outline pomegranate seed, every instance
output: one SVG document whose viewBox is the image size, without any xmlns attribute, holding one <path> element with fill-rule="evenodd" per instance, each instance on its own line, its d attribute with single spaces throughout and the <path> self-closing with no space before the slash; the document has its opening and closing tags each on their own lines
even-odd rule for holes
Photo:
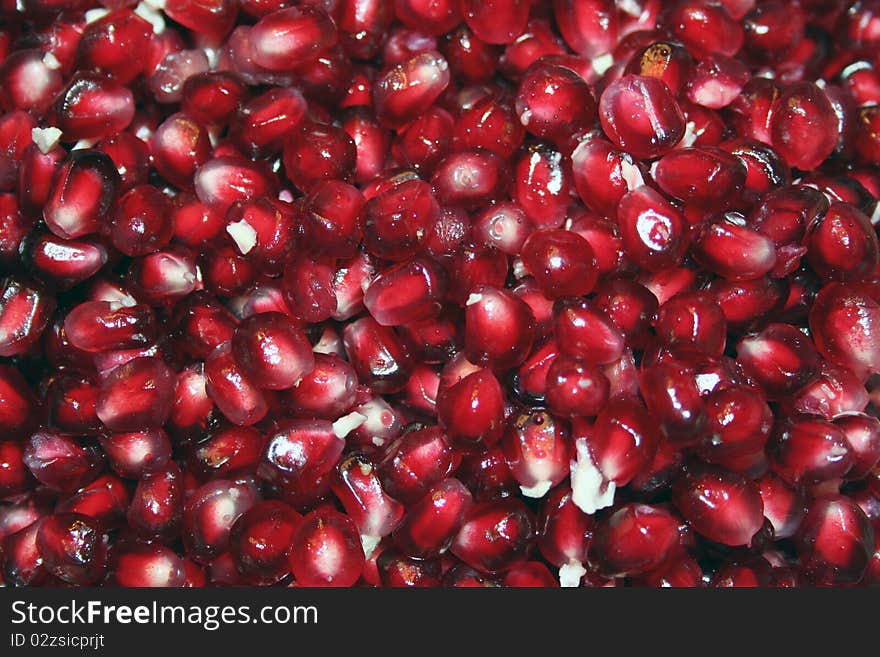
<svg viewBox="0 0 880 657">
<path fill-rule="evenodd" d="M 133 359 L 113 370 L 102 383 L 96 404 L 96 413 L 107 428 L 119 432 L 132 432 L 146 428 L 151 429 L 160 427 L 169 417 L 173 400 L 175 381 L 173 372 L 158 358 L 142 357 Z"/>
<path fill-rule="evenodd" d="M 443 92 L 449 84 L 450 76 L 448 63 L 438 51 L 428 51 L 416 55 L 407 60 L 389 68 L 374 81 L 372 96 L 378 118 L 389 127 L 400 127 L 425 112 Z"/>
<path fill-rule="evenodd" d="M 475 504 L 467 514 L 463 525 L 453 541 L 450 551 L 469 566 L 481 572 L 488 573 L 501 572 L 526 559 L 535 537 L 535 521 L 531 513 L 521 501 L 511 499 Z"/>
<path fill-rule="evenodd" d="M 755 380 L 771 400 L 775 399 L 794 392 L 812 379 L 816 373 L 818 365 L 818 355 L 811 341 L 792 325 L 775 323 L 769 325 L 761 332 L 744 337 L 737 345 L 737 359 L 747 374 Z"/>
<path fill-rule="evenodd" d="M 70 239 L 97 232 L 110 219 L 120 181 L 115 165 L 107 154 L 91 150 L 76 150 L 71 153 L 63 165 L 55 170 L 43 209 L 43 218 L 49 230 L 62 239 Z"/>
<path fill-rule="evenodd" d="M 47 517 L 41 521 L 36 536 L 36 545 L 42 558 L 42 566 L 50 573 L 68 583 L 76 585 L 94 585 L 104 574 L 106 568 L 107 548 L 107 537 L 93 519 L 78 513 L 58 513 Z"/>
<path fill-rule="evenodd" d="M 128 127 L 134 118 L 135 102 L 131 91 L 117 82 L 98 74 L 82 72 L 75 75 L 56 98 L 52 110 L 57 119 L 57 126 L 62 132 L 66 140 L 99 140 L 113 135 Z"/>
<path fill-rule="evenodd" d="M 249 426 L 261 420 L 268 411 L 268 404 L 262 391 L 248 378 L 243 373 L 240 365 L 236 362 L 231 343 L 225 342 L 214 349 L 205 362 L 206 392 L 222 414 L 232 423 L 241 426 Z"/>
<path fill-rule="evenodd" d="M 850 584 L 857 583 L 865 573 L 874 549 L 874 531 L 861 509 L 852 501 L 842 496 L 830 496 L 813 500 L 796 536 L 797 550 L 804 572 L 817 585 Z"/>
<path fill-rule="evenodd" d="M 700 534 L 711 540 L 727 545 L 743 545 L 748 544 L 764 522 L 762 498 L 756 485 L 739 475 L 721 470 L 700 470 L 688 474 L 675 483 L 673 490 L 673 501 L 684 516 Z"/>
<path fill-rule="evenodd" d="M 306 337 L 290 318 L 280 313 L 262 313 L 246 319 L 237 327 L 232 342 L 232 351 L 236 363 L 241 369 L 244 375 L 255 381 L 260 388 L 285 389 L 294 386 L 303 376 L 314 368 L 315 358 Z"/>
<path fill-rule="evenodd" d="M 183 476 L 177 465 L 172 464 L 159 471 L 146 474 L 138 483 L 127 511 L 127 523 L 137 535 L 146 539 L 158 539 L 165 542 L 171 542 L 180 536 L 182 528 L 185 498 Z M 219 486 L 214 486 L 209 490 L 219 490 Z"/>
<path fill-rule="evenodd" d="M 292 538 L 289 555 L 290 567 L 297 582 L 302 586 L 313 586 L 350 587 L 358 580 L 364 565 L 365 558 L 354 522 L 347 516 L 336 511 L 318 509 L 305 516 L 300 523 Z"/>
<path fill-rule="evenodd" d="M 255 583 L 266 585 L 277 582 L 291 571 L 286 552 L 301 519 L 299 514 L 286 504 L 272 500 L 259 502 L 240 515 L 232 526 L 229 539 L 230 551 L 238 571 L 242 576 Z"/>
<path fill-rule="evenodd" d="M 804 170 L 816 168 L 834 150 L 839 135 L 837 120 L 832 106 L 825 93 L 814 84 L 805 81 L 791 86 L 782 93 L 776 103 L 770 125 L 772 144 L 789 165 Z"/>
<path fill-rule="evenodd" d="M 183 515 L 183 539 L 189 555 L 199 563 L 209 563 L 229 548 L 231 537 L 231 531 L 239 517 L 260 502 L 257 490 L 250 483 L 238 483 L 226 480 L 214 480 L 196 489 L 186 502 Z"/>
<path fill-rule="evenodd" d="M 630 576 L 646 574 L 661 564 L 678 549 L 679 543 L 678 519 L 661 507 L 630 503 L 623 506 L 597 524 L 589 551 L 591 562 L 596 563 L 600 573 L 610 577 Z"/>
<path fill-rule="evenodd" d="M 108 569 L 108 580 L 116 586 L 129 587 L 153 587 L 178 588 L 184 585 L 186 578 L 183 559 L 169 548 L 162 545 L 137 543 L 132 543 L 115 546 L 111 554 Z"/>
<path fill-rule="evenodd" d="M 880 301 L 854 288 L 836 283 L 830 283 L 822 288 L 816 298 L 809 314 L 809 324 L 817 348 L 823 356 L 839 366 L 850 369 L 858 375 L 865 371 L 876 372 L 880 367 L 877 344 L 880 339 Z"/>
<path fill-rule="evenodd" d="M 316 6 L 307 5 L 302 7 L 293 7 L 276 11 L 261 18 L 252 29 L 249 38 L 252 45 L 251 56 L 257 65 L 273 71 L 287 71 L 309 61 L 326 48 L 334 44 L 337 38 L 336 27 L 330 16 Z"/>
</svg>

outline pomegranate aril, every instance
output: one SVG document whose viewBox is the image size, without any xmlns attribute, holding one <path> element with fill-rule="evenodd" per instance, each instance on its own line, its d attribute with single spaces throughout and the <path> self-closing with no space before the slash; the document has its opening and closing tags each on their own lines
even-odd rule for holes
<svg viewBox="0 0 880 657">
<path fill-rule="evenodd" d="M 546 391 L 545 395 L 547 406 L 553 413 L 563 416 L 596 416 L 608 401 L 610 386 L 608 379 L 598 367 L 569 357 L 557 357 L 552 362 L 546 373 Z"/>
<path fill-rule="evenodd" d="M 28 49 L 14 52 L 5 57 L 0 72 L 0 79 L 8 96 L 3 101 L 3 105 L 8 108 L 31 112 L 37 115 L 42 114 L 51 104 L 55 96 L 63 87 L 63 79 L 60 71 L 47 63 L 41 50 L 35 49 Z"/>
<path fill-rule="evenodd" d="M 127 513 L 128 526 L 139 536 L 145 539 L 155 539 L 165 542 L 171 542 L 180 536 L 183 519 L 183 513 L 186 494 L 194 492 L 184 490 L 183 475 L 176 464 L 170 464 L 160 471 L 146 474 L 138 483 L 131 500 Z"/>
<path fill-rule="evenodd" d="M 161 427 L 170 415 L 175 387 L 174 373 L 159 358 L 140 357 L 133 359 L 113 370 L 102 383 L 96 404 L 96 413 L 107 428 L 117 432 L 130 432 Z"/>
<path fill-rule="evenodd" d="M 239 573 L 250 582 L 263 585 L 275 583 L 288 574 L 290 569 L 287 554 L 294 533 L 301 519 L 300 515 L 289 506 L 279 501 L 270 500 L 257 503 L 238 517 L 231 529 L 229 541 L 231 554 Z"/>
<path fill-rule="evenodd" d="M 428 110 L 449 84 L 450 76 L 448 63 L 438 51 L 428 51 L 416 55 L 405 61 L 390 67 L 379 75 L 373 83 L 372 97 L 377 116 L 388 127 L 399 128 Z"/>
<path fill-rule="evenodd" d="M 591 562 L 596 564 L 601 574 L 614 577 L 643 575 L 656 568 L 679 549 L 679 520 L 668 511 L 659 506 L 631 503 L 622 506 L 597 524 L 589 551 Z"/>
<path fill-rule="evenodd" d="M 389 495 L 405 504 L 410 504 L 425 495 L 432 487 L 451 473 L 458 463 L 457 456 L 445 435 L 438 426 L 410 430 L 389 445 L 384 458 L 378 465 L 380 477 L 384 488 Z"/>
<path fill-rule="evenodd" d="M 244 375 L 250 378 L 261 388 L 282 389 L 293 387 L 303 376 L 314 368 L 315 358 L 306 337 L 292 319 L 280 313 L 262 313 L 246 319 L 237 327 L 232 342 L 232 350 L 237 365 L 241 368 Z"/>
<path fill-rule="evenodd" d="M 824 357 L 842 367 L 850 369 L 858 376 L 880 370 L 880 301 L 856 288 L 836 283 L 829 283 L 820 290 L 809 313 L 809 325 L 817 348 Z"/>
<path fill-rule="evenodd" d="M 737 345 L 737 359 L 747 375 L 753 378 L 761 387 L 769 399 L 774 400 L 795 392 L 815 376 L 818 366 L 819 356 L 811 340 L 791 324 L 772 323 L 766 326 L 761 332 L 745 336 Z"/>
<path fill-rule="evenodd" d="M 256 65 L 273 71 L 287 71 L 307 62 L 337 41 L 336 27 L 330 16 L 316 6 L 307 5 L 302 7 L 293 7 L 276 11 L 261 18 L 252 29 L 249 38 L 252 45 L 251 56 Z"/>
<path fill-rule="evenodd" d="M 827 421 L 819 419 L 794 417 L 781 422 L 767 446 L 767 452 L 772 470 L 790 485 L 815 484 L 844 477 L 851 469 L 855 460 L 852 448 L 846 439 L 846 435 L 840 427 Z"/>
<path fill-rule="evenodd" d="M 40 519 L 27 526 L 4 537 L 0 545 L 0 556 L 2 568 L 2 577 L 5 585 L 18 587 L 29 586 L 37 586 L 47 581 L 50 575 L 44 565 L 44 561 L 36 542 L 38 531 L 44 519 Z"/>
<path fill-rule="evenodd" d="M 848 281 L 859 281 L 870 277 L 876 270 L 878 262 L 878 240 L 875 228 L 868 217 L 852 206 L 842 203 L 832 203 L 823 216 L 817 217 L 808 224 L 804 241 L 806 248 L 806 258 L 813 270 L 825 280 Z"/>
<path fill-rule="evenodd" d="M 744 217 L 738 213 L 728 212 L 705 226 L 694 242 L 691 252 L 695 260 L 706 269 L 728 280 L 734 281 L 753 280 L 771 271 L 776 264 L 777 251 L 771 239 L 749 227 Z"/>
<path fill-rule="evenodd" d="M 200 563 L 208 563 L 228 549 L 230 542 L 231 529 L 239 517 L 259 502 L 259 493 L 251 483 L 240 483 L 227 480 L 215 480 L 197 488 L 187 500 L 183 515 L 183 540 L 189 556 Z"/>
<path fill-rule="evenodd" d="M 506 499 L 493 502 L 486 502 L 474 505 L 466 515 L 463 525 L 455 537 L 450 548 L 452 553 L 472 568 L 485 573 L 493 573 L 506 571 L 516 563 L 526 560 L 535 538 L 535 521 L 530 511 L 521 501 L 514 499 Z"/>
<path fill-rule="evenodd" d="M 315 367 L 303 376 L 298 384 L 285 393 L 291 404 L 291 408 L 301 417 L 316 417 L 335 420 L 350 410 L 357 400 L 357 373 L 351 364 L 335 354 L 328 354 L 315 352 Z"/>
<path fill-rule="evenodd" d="M 144 58 L 131 55 L 135 53 L 143 53 L 148 47 L 153 32 L 149 23 L 130 9 L 120 8 L 112 11 L 105 16 L 87 25 L 77 46 L 76 55 L 76 66 L 81 69 L 91 70 L 105 74 L 122 84 L 128 84 L 143 71 L 145 64 Z"/>
<path fill-rule="evenodd" d="M 167 0 L 164 5 L 163 12 L 174 21 L 185 27 L 198 32 L 209 43 L 219 43 L 230 32 L 238 14 L 238 4 L 228 0 L 208 0 L 204 2 L 194 3 L 187 0 Z"/>
<path fill-rule="evenodd" d="M 490 371 L 478 369 L 445 390 L 441 389 L 437 402 L 438 420 L 452 440 L 465 444 L 482 443 L 490 446 L 497 442 L 503 429 L 504 409 L 504 401 L 503 392 L 497 379 Z"/>
<path fill-rule="evenodd" d="M 205 362 L 206 389 L 209 396 L 223 415 L 232 423 L 241 426 L 249 426 L 261 420 L 268 411 L 268 404 L 264 394 L 242 371 L 234 356 L 231 343 L 225 342 L 214 349 Z"/>
<path fill-rule="evenodd" d="M 105 574 L 108 538 L 93 519 L 83 515 L 74 513 L 58 513 L 47 517 L 41 521 L 36 537 L 36 545 L 42 558 L 43 566 L 50 573 L 68 583 L 81 586 L 94 584 Z"/>
<path fill-rule="evenodd" d="M 557 301 L 554 307 L 554 327 L 559 345 L 563 353 L 590 363 L 602 365 L 611 363 L 617 360 L 623 355 L 625 347 L 625 337 L 605 313 L 586 300 L 574 297 L 566 297 Z"/>
<path fill-rule="evenodd" d="M 378 54 L 393 17 L 393 4 L 382 0 L 341 0 L 340 6 L 334 19 L 339 32 L 339 41 L 349 56 L 359 59 L 367 60 Z"/>
<path fill-rule="evenodd" d="M 835 495 L 816 499 L 811 503 L 795 538 L 797 552 L 804 572 L 815 585 L 854 584 L 859 582 L 865 574 L 875 546 L 873 529 L 861 509 L 847 497 Z"/>
<path fill-rule="evenodd" d="M 153 165 L 161 176 L 177 187 L 187 190 L 193 189 L 195 171 L 208 161 L 211 155 L 211 146 L 208 134 L 204 126 L 194 118 L 180 111 L 167 117 L 152 134 L 149 141 Z M 208 203 L 208 198 L 202 200 Z"/>
<path fill-rule="evenodd" d="M 184 586 L 186 576 L 182 558 L 169 548 L 161 545 L 132 542 L 115 545 L 111 551 L 108 569 L 108 579 L 114 586 L 144 588 L 178 588 Z"/>
<path fill-rule="evenodd" d="M 685 130 L 685 121 L 681 110 L 666 85 L 659 79 L 637 75 L 626 75 L 607 86 L 599 99 L 599 115 L 605 134 L 619 147 L 640 159 L 648 159 L 666 154 L 683 138 Z"/>
<path fill-rule="evenodd" d="M 210 71 L 196 74 L 186 79 L 183 86 L 181 102 L 181 110 L 204 126 L 224 125 L 232 116 L 241 102 L 245 100 L 248 94 L 247 88 L 237 76 L 227 71 Z"/>
<path fill-rule="evenodd" d="M 310 513 L 303 518 L 292 538 L 289 555 L 290 567 L 298 584 L 307 587 L 350 587 L 359 579 L 365 560 L 364 554 L 355 524 L 349 517 L 336 511 L 319 509 Z"/>
<path fill-rule="evenodd" d="M 193 182 L 196 195 L 199 200 L 224 212 L 235 202 L 241 200 L 245 201 L 262 196 L 274 196 L 277 188 L 277 177 L 268 170 L 264 162 L 253 162 L 242 157 L 226 155 L 210 158 L 196 170 Z"/>
<path fill-rule="evenodd" d="M 113 162 L 108 155 L 94 150 L 76 150 L 70 154 L 64 164 L 55 170 L 42 212 L 47 228 L 62 239 L 70 239 L 97 232 L 111 219 L 120 180 L 119 175 Z"/>
<path fill-rule="evenodd" d="M 513 168 L 514 184 L 512 196 L 536 228 L 557 228 L 563 223 L 569 202 L 572 178 L 562 152 L 540 142 L 525 149 L 515 163 Z"/>
<path fill-rule="evenodd" d="M 672 490 L 673 500 L 683 515 L 693 526 L 695 530 L 707 538 L 725 545 L 746 545 L 759 530 L 764 520 L 762 499 L 755 484 L 737 474 L 718 469 L 700 469 L 689 473 L 675 483 Z"/>
<path fill-rule="evenodd" d="M 381 394 L 397 392 L 405 385 L 412 368 L 412 360 L 405 346 L 392 328 L 380 325 L 372 317 L 364 317 L 347 325 L 343 332 L 343 340 L 348 359 L 357 373 L 360 382 L 369 386 L 372 391 Z"/>
<path fill-rule="evenodd" d="M 773 114 L 770 125 L 772 144 L 783 158 L 790 166 L 804 170 L 816 168 L 829 156 L 837 145 L 838 134 L 838 123 L 832 105 L 824 91 L 811 82 L 800 82 L 783 91 L 776 103 L 776 109 Z"/>
<path fill-rule="evenodd" d="M 51 110 L 57 121 L 56 125 L 62 131 L 65 141 L 88 140 L 98 140 L 109 137 L 125 129 L 132 122 L 135 112 L 135 100 L 131 91 L 117 82 L 96 73 L 78 72 L 58 95 Z"/>
<path fill-rule="evenodd" d="M 479 39 L 491 44 L 505 44 L 513 42 L 524 30 L 528 19 L 530 3 L 525 0 L 493 0 L 489 2 L 479 2 L 475 0 L 461 0 L 461 11 L 464 19 L 468 26 Z"/>
<path fill-rule="evenodd" d="M 780 539 L 790 538 L 795 534 L 804 516 L 806 508 L 804 491 L 799 487 L 791 487 L 771 471 L 756 480 L 763 503 L 765 518 L 770 521 L 773 527 L 775 538 Z"/>
<path fill-rule="evenodd" d="M 506 430 L 500 444 L 511 473 L 517 481 L 524 496 L 536 498 L 543 497 L 552 488 L 561 482 L 569 474 L 569 463 L 574 453 L 573 444 L 565 421 L 541 410 L 535 410 L 514 415 L 508 419 Z"/>
<path fill-rule="evenodd" d="M 356 452 L 349 455 L 338 464 L 335 477 L 331 485 L 335 495 L 341 502 L 348 515 L 357 524 L 365 554 L 368 558 L 383 537 L 389 535 L 399 524 L 404 512 L 404 507 L 383 490 L 382 483 L 375 465 L 365 454 Z"/>
</svg>

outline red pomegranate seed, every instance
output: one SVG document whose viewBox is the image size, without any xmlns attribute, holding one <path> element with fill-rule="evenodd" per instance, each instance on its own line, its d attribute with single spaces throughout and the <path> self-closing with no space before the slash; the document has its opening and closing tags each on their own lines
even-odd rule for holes
<svg viewBox="0 0 880 657">
<path fill-rule="evenodd" d="M 231 531 L 238 518 L 259 502 L 259 493 L 251 483 L 241 483 L 224 480 L 216 480 L 205 484 L 194 491 L 187 501 L 183 513 L 183 540 L 189 556 L 198 562 L 207 564 L 229 548 L 231 537 Z"/>
<path fill-rule="evenodd" d="M 597 564 L 600 573 L 610 577 L 631 576 L 645 574 L 660 565 L 679 548 L 679 520 L 668 511 L 660 507 L 633 503 L 624 505 L 597 524 L 589 551 L 590 561 Z"/>
<path fill-rule="evenodd" d="M 222 414 L 232 423 L 241 426 L 249 426 L 261 420 L 268 411 L 268 404 L 263 393 L 242 371 L 234 356 L 231 343 L 225 342 L 214 349 L 205 361 L 206 391 Z"/>
<path fill-rule="evenodd" d="M 289 563 L 295 579 L 301 586 L 314 587 L 347 587 L 353 585 L 360 576 L 365 560 L 355 524 L 349 517 L 336 511 L 319 509 L 310 513 L 303 518 L 292 538 L 289 555 Z"/>
<path fill-rule="evenodd" d="M 757 485 L 737 474 L 718 469 L 707 469 L 689 473 L 674 484 L 672 492 L 676 506 L 697 532 L 709 539 L 727 545 L 747 545 L 764 522 L 763 503 Z"/>
<path fill-rule="evenodd" d="M 97 232 L 111 218 L 120 179 L 113 161 L 106 154 L 91 150 L 76 150 L 71 153 L 64 164 L 55 170 L 43 209 L 43 217 L 49 230 L 62 239 L 70 239 Z"/>
<path fill-rule="evenodd" d="M 229 539 L 229 549 L 238 572 L 250 582 L 265 585 L 277 582 L 290 572 L 287 551 L 301 519 L 300 515 L 286 504 L 273 500 L 259 502 L 240 515 L 232 526 Z"/>
<path fill-rule="evenodd" d="M 102 383 L 96 404 L 96 413 L 107 428 L 117 432 L 132 432 L 142 429 L 151 429 L 160 427 L 170 416 L 175 386 L 174 374 L 159 358 L 139 357 L 125 363 L 112 371 Z"/>
<path fill-rule="evenodd" d="M 115 546 L 111 553 L 108 569 L 108 580 L 116 586 L 127 587 L 147 587 L 178 588 L 184 585 L 186 578 L 183 559 L 172 550 L 165 546 L 132 542 Z"/>
<path fill-rule="evenodd" d="M 855 288 L 831 282 L 820 290 L 809 313 L 809 324 L 817 348 L 823 356 L 841 367 L 850 369 L 858 376 L 866 371 L 875 372 L 880 368 L 880 350 L 877 345 L 880 340 L 880 301 Z"/>
<path fill-rule="evenodd" d="M 127 511 L 128 526 L 139 536 L 145 539 L 157 539 L 164 542 L 172 542 L 181 535 L 185 498 L 183 475 L 175 463 L 160 471 L 146 474 L 138 483 Z M 218 486 L 212 486 L 210 490 L 219 490 Z M 246 490 L 242 488 L 235 491 L 240 492 Z"/>
<path fill-rule="evenodd" d="M 293 387 L 303 376 L 314 368 L 315 358 L 306 337 L 290 318 L 279 313 L 263 313 L 247 318 L 237 326 L 232 342 L 232 350 L 236 363 L 245 375 L 251 379 L 261 388 L 282 389 Z"/>
<path fill-rule="evenodd" d="M 36 545 L 42 558 L 42 566 L 53 575 L 70 584 L 79 585 L 93 585 L 105 574 L 108 537 L 91 517 L 74 513 L 58 513 L 47 517 L 41 521 L 36 536 Z"/>
<path fill-rule="evenodd" d="M 874 550 L 874 531 L 861 509 L 852 501 L 843 496 L 830 496 L 817 499 L 811 503 L 795 539 L 798 555 L 803 565 L 803 572 L 817 585 L 850 584 L 856 583 L 862 578 Z"/>
</svg>

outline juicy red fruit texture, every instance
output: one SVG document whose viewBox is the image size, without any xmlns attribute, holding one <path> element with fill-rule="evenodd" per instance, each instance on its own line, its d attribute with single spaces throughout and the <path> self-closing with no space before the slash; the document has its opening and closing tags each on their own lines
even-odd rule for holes
<svg viewBox="0 0 880 657">
<path fill-rule="evenodd" d="M 6 586 L 778 586 L 863 586 L 879 580 L 880 347 L 880 103 L 878 3 L 613 0 L 198 0 L 76 2 L 10 0 L 0 35 L 0 460 L 0 573 Z"/>
</svg>

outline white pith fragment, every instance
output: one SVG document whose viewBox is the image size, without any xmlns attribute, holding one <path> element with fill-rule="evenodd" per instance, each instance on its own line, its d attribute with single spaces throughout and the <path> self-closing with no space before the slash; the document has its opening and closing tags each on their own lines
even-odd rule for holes
<svg viewBox="0 0 880 657">
<path fill-rule="evenodd" d="M 220 53 L 219 49 L 211 48 L 203 48 L 203 52 L 204 52 L 208 61 L 210 71 L 215 69 L 219 60 Z"/>
<path fill-rule="evenodd" d="M 54 54 L 50 52 L 46 52 L 42 59 L 43 64 L 47 68 L 51 70 L 57 70 L 61 68 L 61 64 Z"/>
<path fill-rule="evenodd" d="M 468 298 L 465 305 L 468 306 L 478 303 L 482 300 L 482 294 L 475 293 L 471 293 Z"/>
<path fill-rule="evenodd" d="M 32 129 L 32 140 L 38 147 L 43 154 L 47 154 L 53 150 L 58 144 L 62 135 L 62 131 L 56 127 L 41 128 L 37 127 Z"/>
<path fill-rule="evenodd" d="M 640 170 L 637 165 L 625 159 L 621 159 L 621 171 L 622 177 L 627 186 L 628 190 L 632 191 L 644 185 L 644 180 Z"/>
<path fill-rule="evenodd" d="M 166 5 L 166 0 L 144 0 L 144 3 L 148 5 L 153 9 L 157 11 L 165 10 L 164 9 Z"/>
<path fill-rule="evenodd" d="M 870 218 L 871 225 L 877 226 L 880 221 L 880 201 L 878 201 L 875 206 L 874 210 Z"/>
<path fill-rule="evenodd" d="M 110 10 L 105 8 L 94 8 L 96 9 L 86 10 L 85 15 L 86 24 L 90 24 L 95 22 L 99 20 L 105 16 L 110 13 Z"/>
<path fill-rule="evenodd" d="M 689 147 L 693 145 L 700 133 L 695 131 L 696 124 L 692 121 L 687 121 L 685 127 L 685 133 L 680 143 L 681 147 Z"/>
<path fill-rule="evenodd" d="M 621 11 L 632 17 L 637 18 L 642 14 L 642 6 L 635 0 L 619 0 L 617 3 L 617 8 Z"/>
<path fill-rule="evenodd" d="M 594 514 L 597 510 L 611 506 L 613 502 L 616 488 L 615 482 L 607 482 L 594 463 L 585 439 L 581 438 L 576 441 L 577 459 L 570 463 L 572 494 L 572 500 L 584 513 Z"/>
<path fill-rule="evenodd" d="M 363 415 L 357 412 L 352 412 L 334 421 L 332 425 L 334 434 L 340 438 L 344 438 L 352 431 L 356 429 L 366 421 L 366 416 Z"/>
<path fill-rule="evenodd" d="M 244 219 L 228 224 L 225 231 L 232 237 L 242 254 L 246 255 L 257 245 L 257 234 L 254 228 Z"/>
<path fill-rule="evenodd" d="M 370 558 L 375 549 L 381 541 L 381 537 L 377 536 L 361 535 L 361 540 L 364 553 L 366 559 Z"/>
<path fill-rule="evenodd" d="M 341 342 L 338 336 L 329 331 L 326 331 L 319 340 L 313 347 L 313 353 L 328 354 L 341 354 Z"/>
<path fill-rule="evenodd" d="M 614 62 L 613 56 L 610 52 L 591 58 L 591 66 L 596 73 L 601 76 L 612 66 Z"/>
<path fill-rule="evenodd" d="M 581 580 L 587 571 L 581 563 L 571 559 L 568 563 L 562 565 L 559 569 L 559 576 L 560 586 L 566 588 L 576 588 L 580 586 Z"/>
<path fill-rule="evenodd" d="M 543 481 L 531 487 L 523 486 L 519 486 L 524 496 L 537 499 L 537 498 L 541 498 L 546 495 L 548 491 L 552 488 L 552 481 Z"/>
<path fill-rule="evenodd" d="M 148 2 L 140 2 L 134 10 L 134 13 L 150 23 L 154 34 L 159 34 L 163 32 L 166 26 L 164 18 L 160 11 L 155 8 Z"/>
<path fill-rule="evenodd" d="M 377 436 L 373 436 L 371 440 L 371 441 L 375 446 L 379 447 L 383 447 L 386 443 L 385 439 Z"/>
<path fill-rule="evenodd" d="M 527 271 L 521 258 L 515 258 L 512 264 L 512 270 L 515 278 L 520 279 L 524 278 L 529 275 Z"/>
<path fill-rule="evenodd" d="M 92 148 L 97 142 L 97 140 L 89 139 L 82 139 L 77 141 L 72 148 L 72 150 L 86 150 Z"/>
</svg>

